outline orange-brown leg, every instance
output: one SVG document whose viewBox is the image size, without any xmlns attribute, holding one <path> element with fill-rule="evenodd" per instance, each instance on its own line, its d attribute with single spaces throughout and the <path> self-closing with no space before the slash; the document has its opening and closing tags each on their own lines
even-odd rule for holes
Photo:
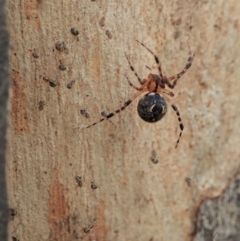
<svg viewBox="0 0 240 241">
<path fill-rule="evenodd" d="M 194 52 L 192 55 L 190 47 L 188 44 L 189 50 L 189 57 L 187 61 L 187 63 L 182 71 L 180 72 L 179 73 L 167 78 L 164 78 L 164 82 L 166 83 L 168 87 L 173 88 L 174 88 L 174 87 L 177 83 L 177 82 L 186 71 L 191 67 L 195 54 Z M 173 81 L 173 83 L 169 83 L 171 82 Z"/>
<path fill-rule="evenodd" d="M 126 74 L 125 76 L 130 86 L 139 91 L 142 91 L 143 89 L 144 88 L 140 87 L 141 88 L 137 87 L 134 85 L 132 83 L 127 76 Z"/>
<path fill-rule="evenodd" d="M 163 94 L 165 99 L 170 103 L 178 118 L 179 125 L 180 129 L 180 131 L 175 147 L 176 149 L 180 141 L 184 128 L 184 126 L 181 119 L 180 113 L 176 105 L 172 103 L 170 99 L 166 96 Z"/>
<path fill-rule="evenodd" d="M 163 77 L 162 73 L 161 66 L 159 59 L 156 54 L 155 54 L 145 45 L 141 42 L 137 40 L 136 41 L 140 44 L 151 53 L 154 57 L 156 64 L 157 62 L 160 78 L 162 78 Z"/>
<path fill-rule="evenodd" d="M 171 105 L 174 111 L 175 111 L 178 118 L 178 119 L 180 130 L 179 136 L 175 146 L 176 149 L 180 141 L 180 137 L 181 138 L 184 127 L 184 126 L 181 119 L 179 110 L 178 109 L 176 105 L 173 104 Z"/>
<path fill-rule="evenodd" d="M 159 92 L 159 94 L 163 93 L 169 96 L 174 97 L 174 93 L 171 91 L 167 89 L 161 89 Z"/>
<path fill-rule="evenodd" d="M 133 71 L 138 80 L 141 85 L 145 84 L 146 80 L 147 79 L 144 79 L 142 80 L 137 73 L 131 63 L 127 55 L 126 56 L 126 52 L 125 55 L 131 70 Z"/>
<path fill-rule="evenodd" d="M 133 100 L 145 91 L 138 91 L 132 98 L 126 101 L 122 107 L 118 109 L 113 112 L 108 114 L 107 116 L 106 114 L 106 118 L 102 118 L 98 121 L 86 127 L 87 128 L 89 128 L 107 119 L 109 119 L 114 116 L 114 115 L 119 113 L 125 109 L 128 105 L 130 105 Z"/>
</svg>

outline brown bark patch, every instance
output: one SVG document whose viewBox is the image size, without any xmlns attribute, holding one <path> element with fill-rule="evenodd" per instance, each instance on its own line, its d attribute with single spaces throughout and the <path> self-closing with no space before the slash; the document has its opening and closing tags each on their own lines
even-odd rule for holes
<svg viewBox="0 0 240 241">
<path fill-rule="evenodd" d="M 97 206 L 95 210 L 96 222 L 96 228 L 94 225 L 94 235 L 96 239 L 96 240 L 101 241 L 106 241 L 107 239 L 106 219 L 105 216 L 105 202 L 103 201 L 102 200 L 98 206 Z"/>
<path fill-rule="evenodd" d="M 49 225 L 51 232 L 50 236 L 50 240 L 55 240 L 59 241 L 64 240 L 70 240 L 70 227 L 69 212 L 69 208 L 68 204 L 65 199 L 64 192 L 64 188 L 62 184 L 60 183 L 58 179 L 55 179 L 53 183 L 51 184 L 50 188 L 50 192 L 48 206 L 48 212 L 49 218 L 48 216 Z"/>
<path fill-rule="evenodd" d="M 20 134 L 23 132 L 28 132 L 29 130 L 28 120 L 27 111 L 27 104 L 26 97 L 24 91 L 23 83 L 20 76 L 18 71 L 12 70 L 12 86 L 13 94 L 11 102 L 12 104 L 11 114 L 12 118 L 12 122 L 14 126 L 14 129 L 16 134 Z"/>
<path fill-rule="evenodd" d="M 36 0 L 32 1 L 32 0 L 30 1 L 25 1 L 24 4 L 24 9 L 26 17 L 29 21 L 30 19 L 32 23 L 34 23 L 38 30 L 39 28 L 40 30 L 40 24 L 39 15 L 38 13 L 41 2 L 41 0 Z"/>
</svg>

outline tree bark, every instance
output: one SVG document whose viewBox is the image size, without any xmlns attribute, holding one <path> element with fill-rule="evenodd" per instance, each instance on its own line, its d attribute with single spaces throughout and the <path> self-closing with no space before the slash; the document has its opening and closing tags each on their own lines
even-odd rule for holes
<svg viewBox="0 0 240 241">
<path fill-rule="evenodd" d="M 238 173 L 240 150 L 238 146 L 240 135 L 238 107 L 240 103 L 238 73 L 240 54 L 240 49 L 235 45 L 240 38 L 239 23 L 240 2 L 236 0 L 224 1 L 137 1 L 63 1 L 20 0 L 8 2 L 8 17 L 11 36 L 10 67 L 12 90 L 7 168 L 10 206 L 17 212 L 9 227 L 12 240 L 72 240 L 144 240 L 193 240 L 197 230 L 197 215 L 201 205 L 205 200 L 220 196 Z M 137 92 L 127 84 L 125 73 L 135 85 L 139 84 L 131 70 L 125 57 L 126 52 L 140 77 L 145 79 L 150 72 L 157 73 L 153 56 L 134 40 L 136 39 L 144 43 L 160 58 L 163 74 L 168 77 L 180 72 L 186 64 L 189 56 L 187 43 L 196 54 L 192 67 L 183 75 L 174 89 L 175 97 L 170 100 L 177 105 L 185 128 L 178 149 L 174 148 L 179 132 L 179 125 L 175 112 L 169 108 L 167 115 L 159 123 L 149 124 L 139 118 L 136 107 L 140 97 L 119 114 L 90 128 L 83 128 L 103 118 L 101 111 L 106 115 L 119 108 Z"/>
</svg>

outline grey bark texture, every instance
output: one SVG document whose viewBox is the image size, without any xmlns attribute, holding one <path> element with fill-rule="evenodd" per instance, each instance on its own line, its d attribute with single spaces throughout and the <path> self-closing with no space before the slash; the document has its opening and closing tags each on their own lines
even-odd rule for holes
<svg viewBox="0 0 240 241">
<path fill-rule="evenodd" d="M 158 240 L 187 241 L 202 238 L 198 221 L 202 204 L 206 201 L 221 196 L 234 180 L 239 172 L 240 143 L 240 130 L 239 125 L 240 87 L 239 76 L 240 50 L 238 43 L 240 36 L 240 4 L 239 0 L 199 1 L 159 1 L 136 1 L 114 0 L 110 1 L 18 0 L 8 2 L 8 18 L 11 37 L 10 70 L 12 85 L 10 124 L 8 135 L 7 171 L 9 192 L 9 204 L 17 213 L 9 226 L 9 234 L 17 240 L 53 241 L 80 240 L 96 241 L 125 240 L 154 241 Z M 188 43 L 195 55 L 192 67 L 183 75 L 174 89 L 175 97 L 170 100 L 178 107 L 185 128 L 178 149 L 174 148 L 179 132 L 179 125 L 175 112 L 169 108 L 167 115 L 158 123 L 150 124 L 141 120 L 137 114 L 136 107 L 140 97 L 119 114 L 88 129 L 83 128 L 103 118 L 100 112 L 107 114 L 119 108 L 137 92 L 127 84 L 125 73 L 135 85 L 139 85 L 137 78 L 131 70 L 125 57 L 126 52 L 140 78 L 146 78 L 150 72 L 158 74 L 153 56 L 134 40 L 138 39 L 146 45 L 160 58 L 163 74 L 169 77 L 181 71 L 189 58 Z M 78 36 L 71 33 L 72 27 L 79 31 Z M 218 238 L 223 234 L 218 229 Z"/>
<path fill-rule="evenodd" d="M 9 64 L 8 57 L 9 35 L 7 29 L 6 19 L 5 4 L 5 0 L 0 0 L 0 240 L 4 241 L 8 240 L 7 233 L 8 216 L 9 212 L 8 210 L 7 193 L 7 189 L 6 174 L 5 170 L 6 166 L 6 159 L 7 137 L 6 139 L 7 131 L 7 109 L 9 86 L 9 77 L 8 68 Z"/>
<path fill-rule="evenodd" d="M 239 173 L 235 180 L 221 196 L 207 201 L 201 206 L 198 219 L 197 228 L 197 235 L 195 241 L 239 241 L 240 239 L 240 175 Z"/>
</svg>

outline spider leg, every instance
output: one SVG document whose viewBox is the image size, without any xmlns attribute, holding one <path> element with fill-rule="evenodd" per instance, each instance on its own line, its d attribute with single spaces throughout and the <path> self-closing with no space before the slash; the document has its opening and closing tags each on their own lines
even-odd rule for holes
<svg viewBox="0 0 240 241">
<path fill-rule="evenodd" d="M 141 85 L 145 84 L 146 80 L 144 79 L 142 80 L 136 72 L 129 59 L 127 55 L 126 56 L 126 52 L 125 55 L 131 70 L 133 71 L 138 80 Z"/>
<path fill-rule="evenodd" d="M 175 111 L 178 118 L 178 119 L 180 130 L 179 136 L 175 146 L 175 150 L 177 148 L 179 141 L 180 143 L 180 138 L 181 138 L 184 127 L 184 126 L 181 120 L 180 113 L 176 105 L 174 104 L 171 105 L 174 111 Z"/>
<path fill-rule="evenodd" d="M 159 59 L 156 54 L 155 54 L 145 45 L 141 42 L 137 40 L 135 40 L 139 43 L 151 53 L 154 57 L 156 64 L 157 62 L 160 77 L 162 78 L 163 77 L 162 73 L 161 66 Z"/>
<path fill-rule="evenodd" d="M 174 93 L 171 91 L 167 89 L 161 89 L 161 91 L 159 91 L 159 94 L 163 93 L 172 97 L 174 97 Z"/>
<path fill-rule="evenodd" d="M 195 53 L 192 54 L 191 50 L 189 45 L 188 44 L 189 50 L 189 57 L 187 61 L 187 63 L 182 71 L 177 74 L 174 75 L 168 78 L 164 78 L 164 82 L 166 83 L 168 87 L 173 88 L 174 88 L 174 87 L 177 83 L 177 82 L 186 71 L 191 67 L 195 54 Z M 171 82 L 173 81 L 173 83 L 169 83 Z"/>
<path fill-rule="evenodd" d="M 164 94 L 164 98 L 170 103 L 178 118 L 179 125 L 180 129 L 180 132 L 176 143 L 175 148 L 176 149 L 180 141 L 184 128 L 184 126 L 181 119 L 180 113 L 176 105 L 172 103 L 170 99 L 166 96 Z"/>
<path fill-rule="evenodd" d="M 144 66 L 151 71 L 153 70 L 148 66 Z"/>
<path fill-rule="evenodd" d="M 125 102 L 123 106 L 113 112 L 108 114 L 107 116 L 106 114 L 106 118 L 102 118 L 98 121 L 86 127 L 87 128 L 89 128 L 107 119 L 109 119 L 114 116 L 114 115 L 119 113 L 125 109 L 128 105 L 130 105 L 133 100 L 141 94 L 144 92 L 142 91 L 138 91 L 133 97 Z"/>
<path fill-rule="evenodd" d="M 139 91 L 142 91 L 144 89 L 142 88 L 136 87 L 136 86 L 132 84 L 132 81 L 131 83 L 129 79 L 126 74 L 125 76 L 130 86 Z"/>
</svg>

